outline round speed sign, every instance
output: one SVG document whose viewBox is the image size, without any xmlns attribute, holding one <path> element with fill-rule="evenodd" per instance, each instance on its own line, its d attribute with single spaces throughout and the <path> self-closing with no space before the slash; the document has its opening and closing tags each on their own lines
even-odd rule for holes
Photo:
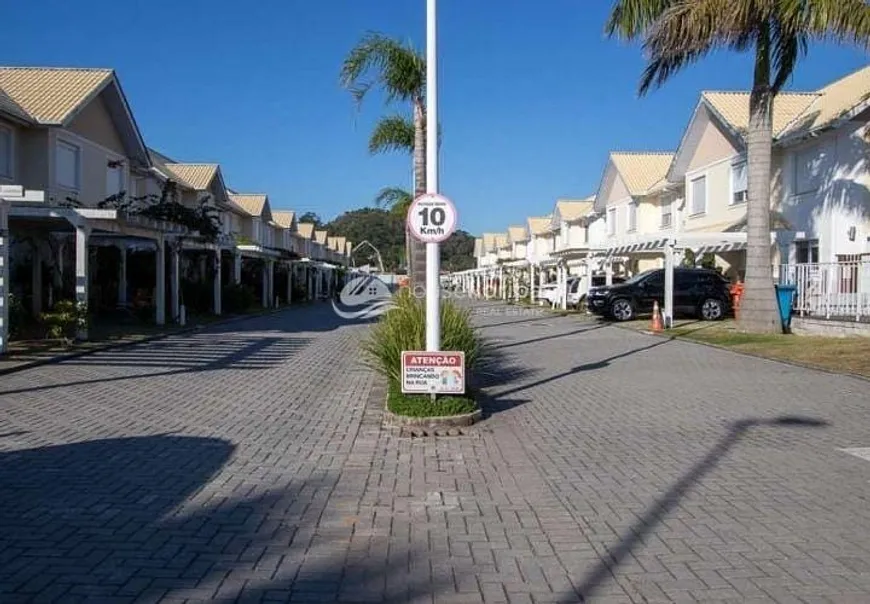
<svg viewBox="0 0 870 604">
<path fill-rule="evenodd" d="M 455 207 L 451 201 L 445 197 L 434 193 L 427 193 L 416 198 L 411 205 L 407 217 L 408 227 L 411 233 L 417 240 L 427 243 L 441 243 L 450 237 L 456 229 L 457 223 L 457 215 Z"/>
</svg>

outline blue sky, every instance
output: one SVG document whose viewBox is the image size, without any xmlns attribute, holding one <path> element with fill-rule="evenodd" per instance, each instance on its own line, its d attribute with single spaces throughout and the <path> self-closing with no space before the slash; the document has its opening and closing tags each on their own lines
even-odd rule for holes
<svg viewBox="0 0 870 604">
<path fill-rule="evenodd" d="M 410 186 L 410 159 L 403 156 L 369 157 L 365 143 L 374 120 L 386 110 L 376 97 L 358 113 L 349 95 L 337 85 L 342 58 L 367 29 L 410 39 L 423 50 L 425 22 L 424 0 L 264 0 L 241 2 L 190 0 L 111 0 L 33 0 L 11 3 L 4 9 L 3 62 L 11 65 L 96 66 L 115 67 L 148 144 L 180 160 L 219 162 L 230 187 L 245 191 L 266 191 L 275 207 L 318 212 L 324 219 L 370 203 L 381 186 Z M 673 150 L 702 89 L 746 89 L 752 70 L 746 57 L 724 53 L 704 61 L 645 98 L 638 99 L 635 86 L 644 63 L 639 48 L 603 38 L 602 28 L 611 2 L 604 0 L 480 0 L 439 0 L 440 100 L 443 135 L 441 188 L 459 207 L 460 227 L 472 232 L 495 231 L 551 210 L 556 197 L 581 197 L 596 191 L 608 150 Z M 790 87 L 812 90 L 867 63 L 867 54 L 852 48 L 813 46 Z"/>
</svg>

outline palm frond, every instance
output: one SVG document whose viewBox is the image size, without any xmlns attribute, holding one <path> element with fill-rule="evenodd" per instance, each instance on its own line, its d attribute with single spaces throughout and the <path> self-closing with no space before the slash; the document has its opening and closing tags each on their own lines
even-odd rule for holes
<svg viewBox="0 0 870 604">
<path fill-rule="evenodd" d="M 746 6 L 754 3 L 744 0 L 680 0 L 665 10 L 647 30 L 643 48 L 650 59 L 641 79 L 640 93 L 644 94 L 654 87 L 659 87 L 677 72 L 721 47 L 729 47 L 740 50 L 746 48 L 750 43 L 757 25 L 757 12 Z"/>
<path fill-rule="evenodd" d="M 375 126 L 369 140 L 369 153 L 376 154 L 399 151 L 413 153 L 414 147 L 414 124 L 410 119 L 400 115 L 392 115 L 381 118 Z"/>
<path fill-rule="evenodd" d="M 616 36 L 630 40 L 643 36 L 646 32 L 667 9 L 674 4 L 676 0 L 617 0 L 605 25 L 605 33 L 610 37 Z"/>
<path fill-rule="evenodd" d="M 802 33 L 812 38 L 856 45 L 862 48 L 870 47 L 870 7 L 865 0 L 780 0 L 777 4 L 778 16 L 784 28 L 793 33 Z"/>
<path fill-rule="evenodd" d="M 398 187 L 386 187 L 381 189 L 375 198 L 375 203 L 377 207 L 388 209 L 394 214 L 402 216 L 406 215 L 409 208 L 413 200 L 412 194 L 405 189 Z"/>
<path fill-rule="evenodd" d="M 340 85 L 350 91 L 357 103 L 361 103 L 368 92 L 374 87 L 383 89 L 387 103 L 412 100 L 423 96 L 425 92 L 425 58 L 409 43 L 401 42 L 376 32 L 369 32 L 363 38 L 350 52 L 343 62 L 340 73 Z"/>
</svg>

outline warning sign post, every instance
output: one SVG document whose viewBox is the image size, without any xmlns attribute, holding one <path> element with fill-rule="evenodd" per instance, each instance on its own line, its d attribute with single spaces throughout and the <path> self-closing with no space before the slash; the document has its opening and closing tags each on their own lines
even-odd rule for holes
<svg viewBox="0 0 870 604">
<path fill-rule="evenodd" d="M 402 392 L 408 394 L 465 394 L 465 365 L 464 352 L 441 351 L 437 352 L 415 351 L 403 351 L 401 367 L 402 375 Z"/>
</svg>

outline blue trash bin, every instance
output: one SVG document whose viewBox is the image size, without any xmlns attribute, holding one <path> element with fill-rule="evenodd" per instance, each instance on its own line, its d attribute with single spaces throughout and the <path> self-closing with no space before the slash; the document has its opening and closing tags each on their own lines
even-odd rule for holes
<svg viewBox="0 0 870 604">
<path fill-rule="evenodd" d="M 793 303 L 796 290 L 796 285 L 786 285 L 778 284 L 775 286 L 776 290 L 778 303 L 783 333 L 789 333 L 791 320 L 793 311 Z"/>
</svg>

